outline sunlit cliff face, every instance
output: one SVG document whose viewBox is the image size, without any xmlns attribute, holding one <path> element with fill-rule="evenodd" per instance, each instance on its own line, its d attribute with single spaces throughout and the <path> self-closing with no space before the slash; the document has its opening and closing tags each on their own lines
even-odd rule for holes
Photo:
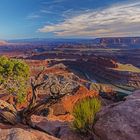
<svg viewBox="0 0 140 140">
<path fill-rule="evenodd" d="M 9 44 L 5 41 L 0 40 L 0 45 L 4 45 Z"/>
</svg>

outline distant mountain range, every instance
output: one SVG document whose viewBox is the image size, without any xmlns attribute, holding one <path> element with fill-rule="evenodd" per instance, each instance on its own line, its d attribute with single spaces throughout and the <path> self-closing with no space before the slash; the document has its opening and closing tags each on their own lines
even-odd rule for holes
<svg viewBox="0 0 140 140">
<path fill-rule="evenodd" d="M 51 39 L 39 38 L 26 39 L 10 40 L 4 41 L 0 41 L 0 46 L 18 45 L 19 47 L 20 43 L 22 45 L 30 44 L 31 45 L 44 45 L 55 46 L 64 44 L 73 45 L 82 45 L 93 46 L 93 47 L 97 45 L 100 47 L 109 48 L 140 48 L 140 37 L 111 37 L 107 38 L 103 38 L 89 39 L 57 39 L 49 38 Z"/>
<path fill-rule="evenodd" d="M 133 48 L 140 48 L 140 37 L 117 37 L 115 38 L 101 38 L 99 43 L 104 46 L 107 47 L 111 47 L 116 48 L 118 47 L 125 48 L 125 47 L 128 48 L 126 47 L 130 48 L 128 47 Z"/>
</svg>

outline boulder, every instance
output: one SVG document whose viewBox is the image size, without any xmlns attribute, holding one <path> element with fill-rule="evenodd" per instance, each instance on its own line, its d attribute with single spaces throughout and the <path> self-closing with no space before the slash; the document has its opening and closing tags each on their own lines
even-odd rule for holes
<svg viewBox="0 0 140 140">
<path fill-rule="evenodd" d="M 103 108 L 99 113 L 97 116 L 97 121 L 94 127 L 94 131 L 96 135 L 100 137 L 101 140 L 139 140 L 140 138 L 140 91 L 136 91 L 131 95 L 127 97 L 126 96 L 126 100 L 118 103 L 113 104 Z"/>
<path fill-rule="evenodd" d="M 46 133 L 39 131 L 31 129 L 27 131 L 32 132 L 30 133 L 34 134 L 34 136 L 35 136 L 37 140 L 60 140 L 60 139 L 53 136 L 49 135 Z M 20 140 L 21 140 L 21 139 L 20 138 Z M 26 138 L 26 140 L 27 140 L 27 139 Z M 34 139 L 33 138 L 33 140 L 34 140 Z"/>
<path fill-rule="evenodd" d="M 51 106 L 52 111 L 53 115 L 58 116 L 59 115 L 63 115 L 67 114 L 67 110 L 65 108 L 62 103 L 62 102 L 63 101 L 59 102 Z"/>
<path fill-rule="evenodd" d="M 68 124 L 66 122 L 58 121 L 59 120 L 54 121 L 56 120 L 52 121 L 49 120 L 45 117 L 43 117 L 34 115 L 33 114 L 32 119 L 33 124 L 42 130 L 52 135 L 57 136 L 60 130 L 60 127 L 62 127 L 66 125 Z"/>
<path fill-rule="evenodd" d="M 50 136 L 49 135 L 42 132 L 37 131 L 35 130 L 31 130 L 33 129 L 26 130 L 19 128 L 12 128 L 10 129 L 0 129 L 0 139 L 3 140 L 58 140 L 57 138 Z"/>
<path fill-rule="evenodd" d="M 80 135 L 72 130 L 70 126 L 70 122 L 55 120 L 49 120 L 45 117 L 37 116 L 34 115 L 32 118 L 32 121 L 35 126 L 38 126 L 36 127 L 54 136 L 55 137 L 60 138 L 62 140 L 92 140 L 91 137 L 86 136 L 86 137 Z"/>
<path fill-rule="evenodd" d="M 5 119 L 5 121 L 7 121 L 11 123 L 12 124 L 16 124 L 18 118 L 17 117 L 17 112 L 13 105 L 10 104 L 0 99 L 0 113 L 1 115 L 0 120 L 1 118 L 1 117 Z"/>
</svg>

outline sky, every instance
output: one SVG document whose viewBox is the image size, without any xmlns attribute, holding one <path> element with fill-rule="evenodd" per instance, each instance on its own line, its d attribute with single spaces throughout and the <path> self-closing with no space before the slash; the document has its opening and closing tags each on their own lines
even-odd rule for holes
<svg viewBox="0 0 140 140">
<path fill-rule="evenodd" d="M 9 39 L 32 38 L 86 38 L 107 37 L 130 36 L 140 36 L 140 0 L 0 0 L 0 39 Z"/>
</svg>

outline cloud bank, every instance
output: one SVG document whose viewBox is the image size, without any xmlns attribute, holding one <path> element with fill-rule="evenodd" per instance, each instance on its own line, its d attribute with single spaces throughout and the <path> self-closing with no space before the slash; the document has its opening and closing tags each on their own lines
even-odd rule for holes
<svg viewBox="0 0 140 140">
<path fill-rule="evenodd" d="M 39 29 L 37 29 L 41 32 L 49 33 L 53 33 L 57 36 L 62 37 L 68 36 L 83 37 L 95 37 L 122 36 L 136 36 L 140 35 L 140 2 L 135 2 L 133 3 L 113 6 L 103 9 L 97 10 L 91 11 L 93 10 L 86 10 L 83 14 L 83 10 L 81 14 L 80 14 L 64 19 L 64 21 L 56 24 L 48 25 L 45 26 Z"/>
</svg>

